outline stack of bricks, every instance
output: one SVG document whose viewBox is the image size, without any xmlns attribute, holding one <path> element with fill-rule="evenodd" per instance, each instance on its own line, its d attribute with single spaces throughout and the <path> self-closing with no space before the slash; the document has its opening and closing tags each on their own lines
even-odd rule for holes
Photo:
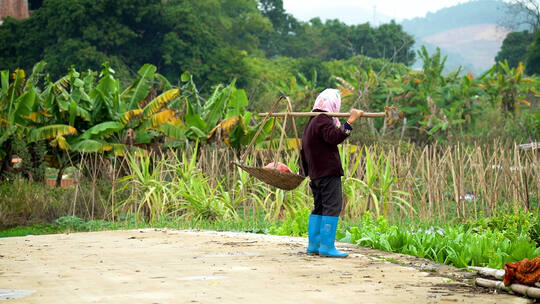
<svg viewBox="0 0 540 304">
<path fill-rule="evenodd" d="M 0 20 L 8 16 L 18 19 L 23 19 L 29 17 L 28 4 L 28 0 L 0 0 Z"/>
</svg>

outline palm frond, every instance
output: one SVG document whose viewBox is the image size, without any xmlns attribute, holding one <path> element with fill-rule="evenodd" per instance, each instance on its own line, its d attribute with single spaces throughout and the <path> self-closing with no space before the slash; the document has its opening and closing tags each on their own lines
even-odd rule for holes
<svg viewBox="0 0 540 304">
<path fill-rule="evenodd" d="M 63 111 L 68 112 L 70 116 L 70 120 L 77 118 L 75 117 L 80 117 L 86 121 L 90 122 L 91 120 L 91 116 L 89 112 L 78 105 L 71 97 L 67 91 L 65 91 L 65 96 L 66 100 L 63 100 L 59 98 L 56 100 L 58 103 L 59 108 Z"/>
<path fill-rule="evenodd" d="M 223 134 L 227 134 L 236 126 L 240 119 L 238 116 L 234 116 L 222 121 L 213 128 L 209 133 L 209 137 L 213 136 L 216 131 L 220 128 L 221 128 Z"/>
<path fill-rule="evenodd" d="M 29 114 L 25 116 L 26 115 L 21 115 L 21 118 L 25 119 L 32 122 L 36 123 L 38 122 L 37 115 L 39 113 L 35 112 L 33 112 L 29 113 Z"/>
<path fill-rule="evenodd" d="M 180 94 L 180 90 L 178 89 L 172 89 L 163 93 L 154 99 L 144 107 L 143 118 L 143 119 L 147 119 L 148 118 L 160 110 L 163 106 L 171 101 L 176 98 Z"/>
<path fill-rule="evenodd" d="M 115 156 L 125 156 L 130 154 L 136 156 L 143 156 L 148 154 L 149 153 L 145 150 L 135 146 L 129 147 L 127 145 L 117 143 L 119 144 L 112 144 L 112 150 Z"/>
<path fill-rule="evenodd" d="M 160 83 L 160 90 L 168 90 L 172 89 L 172 86 L 168 79 L 164 76 L 158 73 L 155 73 L 155 77 Z"/>
<path fill-rule="evenodd" d="M 84 139 L 96 138 L 101 139 L 109 137 L 110 135 L 123 129 L 126 126 L 122 123 L 113 121 L 108 121 L 96 125 L 85 131 L 80 137 Z"/>
<path fill-rule="evenodd" d="M 73 145 L 73 150 L 81 152 L 90 153 L 102 153 L 106 151 L 110 151 L 113 150 L 113 145 L 104 141 L 100 140 L 89 139 L 85 139 L 81 141 L 80 141 Z"/>
<path fill-rule="evenodd" d="M 32 68 L 32 73 L 29 78 L 26 84 L 25 89 L 25 90 L 29 89 L 38 82 L 40 75 L 42 75 L 44 69 L 46 65 L 46 61 L 40 61 L 34 65 L 33 70 Z"/>
<path fill-rule="evenodd" d="M 136 118 L 140 116 L 143 112 L 143 110 L 141 109 L 134 109 L 136 110 L 132 110 L 128 111 L 121 115 L 120 119 L 122 123 L 127 124 L 129 123 Z"/>
<path fill-rule="evenodd" d="M 133 109 L 136 104 L 140 101 L 146 98 L 152 87 L 153 82 L 155 77 L 155 73 L 157 69 L 156 66 L 149 64 L 145 64 L 139 69 L 138 74 L 141 76 L 136 81 L 123 92 L 122 91 L 121 98 L 128 103 L 128 109 Z"/>
<path fill-rule="evenodd" d="M 65 137 L 61 135 L 57 135 L 55 139 L 53 139 L 50 143 L 50 145 L 54 147 L 58 147 L 63 150 L 71 150 L 71 147 L 67 142 Z"/>
<path fill-rule="evenodd" d="M 185 125 L 184 121 L 177 117 L 172 118 L 169 122 L 170 124 L 180 127 L 185 127 Z"/>
<path fill-rule="evenodd" d="M 153 115 L 144 121 L 137 129 L 140 130 L 145 130 L 151 128 L 156 128 L 174 119 L 176 114 L 174 110 L 166 109 L 162 111 Z"/>
<path fill-rule="evenodd" d="M 185 132 L 186 131 L 185 127 L 182 127 L 168 123 L 158 126 L 158 130 L 162 132 L 165 135 L 170 138 L 180 140 L 186 139 Z"/>
<path fill-rule="evenodd" d="M 56 138 L 59 136 L 74 135 L 78 134 L 75 128 L 68 125 L 62 125 L 58 124 L 56 125 L 51 125 L 38 128 L 34 129 L 30 132 L 29 141 L 32 142 L 49 139 Z"/>
<path fill-rule="evenodd" d="M 62 95 L 66 100 L 69 99 L 69 94 L 66 89 L 69 87 L 69 75 L 66 75 L 58 80 L 52 84 L 54 94 L 57 96 Z"/>
</svg>

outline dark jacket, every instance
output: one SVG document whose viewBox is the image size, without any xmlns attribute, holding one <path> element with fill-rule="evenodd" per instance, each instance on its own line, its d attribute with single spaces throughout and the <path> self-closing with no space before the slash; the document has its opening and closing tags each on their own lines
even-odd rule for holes
<svg viewBox="0 0 540 304">
<path fill-rule="evenodd" d="M 343 142 L 348 136 L 343 127 L 337 128 L 332 118 L 324 114 L 320 114 L 311 118 L 305 128 L 302 138 L 302 159 L 304 167 L 304 174 L 307 174 L 312 179 L 330 176 L 343 176 L 343 170 L 341 164 L 339 152 L 337 145 Z"/>
</svg>

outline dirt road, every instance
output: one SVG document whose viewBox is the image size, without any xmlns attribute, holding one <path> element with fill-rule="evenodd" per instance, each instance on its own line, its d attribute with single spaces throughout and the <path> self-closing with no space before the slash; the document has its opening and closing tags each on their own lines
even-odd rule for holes
<svg viewBox="0 0 540 304">
<path fill-rule="evenodd" d="M 6 303 L 258 303 L 473 303 L 529 303 L 526 299 L 504 294 L 491 294 L 457 281 L 465 273 L 446 266 L 425 265 L 424 261 L 343 244 L 337 246 L 350 252 L 348 259 L 335 259 L 304 255 L 303 251 L 308 239 L 237 233 L 164 230 L 135 230 L 127 231 L 81 233 L 11 238 L 0 238 L 0 299 L 19 297 Z"/>
</svg>

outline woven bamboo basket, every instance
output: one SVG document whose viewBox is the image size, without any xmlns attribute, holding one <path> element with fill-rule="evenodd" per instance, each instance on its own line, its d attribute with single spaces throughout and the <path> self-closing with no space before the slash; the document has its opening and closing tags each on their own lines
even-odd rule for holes
<svg viewBox="0 0 540 304">
<path fill-rule="evenodd" d="M 270 185 L 285 190 L 292 190 L 298 187 L 306 177 L 302 175 L 293 173 L 283 172 L 273 168 L 263 168 L 250 166 L 245 164 L 245 160 L 266 122 L 270 116 L 276 109 L 281 100 L 287 100 L 287 108 L 288 112 L 292 112 L 292 106 L 289 98 L 285 96 L 281 96 L 276 102 L 270 111 L 262 122 L 260 127 L 257 131 L 248 147 L 242 156 L 240 161 L 232 163 L 245 171 L 252 176 Z M 286 125 L 288 116 L 286 114 L 280 138 L 279 146 L 275 156 L 275 163 L 277 162 L 283 145 L 283 141 L 285 134 Z M 300 142 L 299 140 L 294 117 L 290 116 L 295 134 L 299 151 L 300 152 Z M 302 169 L 302 172 L 305 172 L 302 162 L 300 160 L 300 165 Z"/>
<path fill-rule="evenodd" d="M 306 177 L 295 173 L 282 172 L 278 170 L 271 168 L 263 168 L 248 166 L 238 162 L 232 162 L 237 166 L 241 168 L 247 172 L 252 176 L 272 186 L 285 190 L 292 190 L 296 188 L 303 182 Z"/>
</svg>

